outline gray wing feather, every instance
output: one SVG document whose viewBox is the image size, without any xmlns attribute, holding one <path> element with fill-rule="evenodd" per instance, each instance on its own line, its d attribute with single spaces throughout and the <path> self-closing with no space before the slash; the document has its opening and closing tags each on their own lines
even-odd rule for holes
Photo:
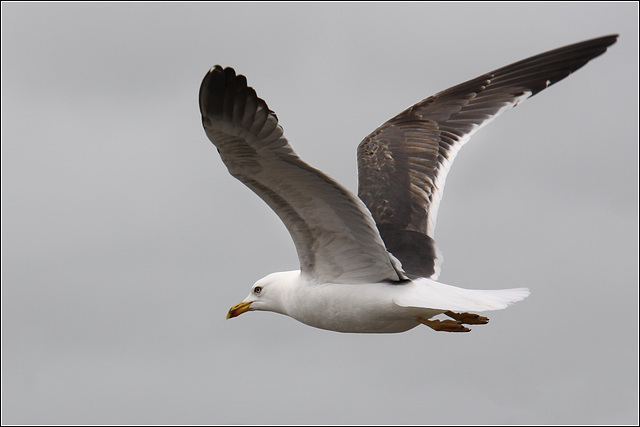
<svg viewBox="0 0 640 427">
<path fill-rule="evenodd" d="M 200 87 L 200 106 L 203 124 L 207 135 L 217 148 L 230 173 L 251 189 L 271 207 L 285 224 L 295 244 L 302 273 L 312 280 L 322 283 L 358 283 L 388 280 L 397 281 L 405 278 L 395 266 L 397 262 L 386 250 L 372 217 L 360 199 L 327 176 L 300 160 L 285 138 L 276 116 L 248 85 L 244 76 L 235 74 L 233 69 L 216 66 L 207 73 Z"/>
<path fill-rule="evenodd" d="M 433 237 L 438 209 L 448 171 L 458 151 L 471 135 L 503 112 L 559 81 L 606 51 L 607 47 L 616 42 L 617 34 L 571 45 L 528 58 L 455 86 L 419 102 L 388 121 L 365 138 L 358 147 L 359 195 L 371 212 L 388 250 L 400 260 L 406 273 L 410 276 L 437 278 L 439 272 L 437 251 Z"/>
</svg>

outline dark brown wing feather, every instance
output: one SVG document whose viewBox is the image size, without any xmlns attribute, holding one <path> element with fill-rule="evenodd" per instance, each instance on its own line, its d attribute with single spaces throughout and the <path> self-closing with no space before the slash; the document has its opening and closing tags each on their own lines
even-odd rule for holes
<svg viewBox="0 0 640 427">
<path fill-rule="evenodd" d="M 402 262 L 405 272 L 411 276 L 436 278 L 438 273 L 436 250 L 433 236 L 438 208 L 448 170 L 459 149 L 473 133 L 503 112 L 559 81 L 606 51 L 607 47 L 615 43 L 618 35 L 611 35 L 560 48 L 517 62 L 445 90 L 414 105 L 385 123 L 364 139 L 358 147 L 359 195 L 373 215 L 387 248 Z"/>
</svg>

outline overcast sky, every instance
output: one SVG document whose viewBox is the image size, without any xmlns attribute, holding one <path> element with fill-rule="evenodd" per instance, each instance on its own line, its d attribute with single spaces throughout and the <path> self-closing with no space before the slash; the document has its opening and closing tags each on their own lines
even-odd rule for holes
<svg viewBox="0 0 640 427">
<path fill-rule="evenodd" d="M 3 424 L 225 424 L 583 424 L 637 424 L 638 416 L 638 3 L 457 4 L 119 3 L 2 3 L 2 262 Z M 212 65 L 234 66 L 277 114 L 290 142 L 303 159 L 356 191 L 356 146 L 370 131 L 411 104 L 448 87 L 510 63 L 563 45 L 618 32 L 619 42 L 576 73 L 504 115 L 475 135 L 454 162 L 439 213 L 436 238 L 445 258 L 440 281 L 473 289 L 531 288 L 531 297 L 503 311 L 487 313 L 492 322 L 467 334 L 446 334 L 422 326 L 401 334 L 343 334 L 316 329 L 274 313 L 252 312 L 226 322 L 226 310 L 246 296 L 254 281 L 271 272 L 298 269 L 294 247 L 283 225 L 262 201 L 229 174 L 202 129 L 197 99 L 201 79 Z"/>
</svg>

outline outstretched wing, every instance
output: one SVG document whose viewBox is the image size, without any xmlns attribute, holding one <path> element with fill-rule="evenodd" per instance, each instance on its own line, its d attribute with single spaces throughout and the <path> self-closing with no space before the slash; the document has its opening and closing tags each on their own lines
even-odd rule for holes
<svg viewBox="0 0 640 427">
<path fill-rule="evenodd" d="M 217 148 L 230 173 L 251 189 L 271 207 L 284 223 L 294 241 L 303 274 L 319 283 L 359 283 L 401 279 L 401 273 L 396 270 L 391 256 L 386 250 L 372 217 L 362 201 L 329 177 L 300 160 L 284 137 L 276 116 L 248 85 L 244 76 L 235 74 L 234 69 L 215 66 L 205 76 L 201 85 L 199 98 L 203 124 L 207 135 Z"/>
<path fill-rule="evenodd" d="M 372 214 L 388 250 L 400 260 L 406 273 L 411 276 L 436 278 L 439 272 L 435 243 L 433 237 L 438 209 L 448 171 L 458 151 L 476 131 L 505 111 L 564 78 L 604 52 L 617 38 L 616 34 L 564 47 L 528 58 L 455 86 L 419 102 L 385 123 L 364 139 L 358 148 L 359 188 L 358 193 Z"/>
</svg>

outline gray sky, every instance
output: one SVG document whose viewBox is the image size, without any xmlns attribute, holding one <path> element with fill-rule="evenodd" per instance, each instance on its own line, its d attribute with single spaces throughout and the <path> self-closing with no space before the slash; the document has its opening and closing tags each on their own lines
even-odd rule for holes
<svg viewBox="0 0 640 427">
<path fill-rule="evenodd" d="M 638 422 L 638 4 L 610 3 L 483 4 L 274 4 L 170 3 L 148 4 L 2 3 L 2 244 L 3 424 L 109 424 L 113 423 L 214 424 L 406 424 L 634 424 Z M 249 313 L 225 322 L 226 309 L 244 298 L 255 280 L 271 272 L 299 268 L 293 245 L 281 222 L 259 198 L 230 176 L 201 127 L 197 96 L 201 79 L 214 63 L 237 68 L 277 114 L 291 143 L 302 158 L 356 191 L 356 145 L 373 129 L 414 102 L 473 77 L 543 51 L 610 33 L 620 33 L 619 42 L 580 71 L 502 116 L 473 137 L 453 164 L 439 213 L 436 239 L 445 256 L 441 282 L 474 289 L 530 287 L 531 297 L 503 311 L 488 313 L 491 323 L 466 334 L 437 333 L 423 326 L 395 335 L 342 334 L 315 329 L 274 313 Z"/>
</svg>

